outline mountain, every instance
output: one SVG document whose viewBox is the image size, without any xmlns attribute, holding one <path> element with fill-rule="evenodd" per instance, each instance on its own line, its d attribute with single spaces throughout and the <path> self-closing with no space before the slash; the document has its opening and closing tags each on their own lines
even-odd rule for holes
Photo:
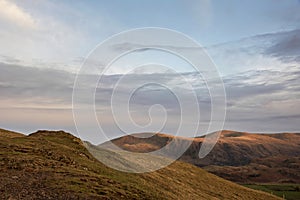
<svg viewBox="0 0 300 200">
<path fill-rule="evenodd" d="M 274 200 L 278 198 L 270 194 L 250 189 L 236 184 L 213 175 L 193 165 L 178 161 L 167 167 L 154 172 L 140 174 L 126 173 L 114 170 L 104 165 L 94 158 L 85 147 L 87 145 L 79 139 L 70 134 L 63 131 L 38 131 L 27 136 L 18 134 L 14 135 L 6 134 L 10 132 L 0 131 L 0 199 L 241 199 Z M 110 157 L 110 159 L 128 164 L 132 161 L 126 161 L 118 153 L 96 147 L 98 154 Z"/>
<path fill-rule="evenodd" d="M 168 144 L 172 139 L 177 139 L 177 146 L 173 146 L 174 149 L 179 148 L 181 144 L 187 140 L 192 140 L 192 144 L 181 157 L 180 160 L 203 168 L 208 171 L 226 179 L 236 182 L 241 183 L 300 183 L 300 134 L 294 133 L 262 134 L 257 134 L 225 130 L 223 130 L 217 143 L 211 152 L 204 159 L 199 159 L 198 154 L 199 150 L 204 139 L 203 137 L 193 138 L 180 138 L 165 134 L 156 134 L 148 138 L 135 137 L 134 135 L 130 135 L 114 139 L 111 141 L 124 150 L 135 152 L 149 152 L 157 150 Z M 108 142 L 100 145 L 101 147 L 110 148 Z"/>
</svg>

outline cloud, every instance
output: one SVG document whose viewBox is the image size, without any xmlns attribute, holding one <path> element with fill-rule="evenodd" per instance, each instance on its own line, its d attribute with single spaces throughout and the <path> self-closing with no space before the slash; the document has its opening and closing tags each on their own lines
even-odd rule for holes
<svg viewBox="0 0 300 200">
<path fill-rule="evenodd" d="M 299 49 L 298 44 L 299 30 L 260 35 L 207 48 L 219 68 L 221 66 L 227 97 L 227 119 L 225 125 L 225 129 L 238 129 L 244 131 L 298 131 L 300 89 L 299 85 L 300 73 L 300 66 L 297 58 Z M 30 67 L 21 60 L 11 56 L 0 56 L 4 62 L 0 63 L 0 111 L 7 114 L 0 117 L 1 122 L 7 127 L 12 126 L 16 122 L 29 130 L 28 126 L 32 127 L 43 126 L 43 128 L 60 126 L 68 130 L 75 131 L 72 114 L 72 94 L 75 75 L 71 70 L 67 71 L 57 70 L 59 68 L 46 63 L 47 69 L 38 67 Z M 194 89 L 200 108 L 201 117 L 200 128 L 205 131 L 210 119 L 211 103 L 209 93 L 201 76 L 193 72 L 182 72 L 178 74 L 156 69 L 147 71 L 135 71 L 127 75 L 127 81 L 119 86 L 119 97 L 116 102 L 120 105 L 125 105 L 126 95 L 130 89 L 138 87 L 140 82 L 146 80 L 163 83 L 183 96 L 188 97 L 193 91 L 185 87 L 184 83 L 187 79 Z M 180 120 L 180 107 L 173 93 L 166 88 L 154 84 L 143 87 L 137 90 L 130 101 L 130 109 L 132 117 L 139 124 L 143 125 L 149 123 L 149 108 L 155 104 L 161 104 L 166 110 L 168 116 L 166 132 L 170 133 L 175 132 Z M 95 98 L 96 112 L 100 122 L 104 124 L 104 128 L 113 138 L 122 134 L 115 124 L 110 105 L 110 101 L 117 83 L 124 74 L 124 65 L 119 63 L 120 73 L 105 74 L 97 87 Z M 87 91 L 93 91 L 95 86 L 90 83 L 99 77 L 95 74 L 90 73 L 81 77 L 85 82 L 83 87 L 79 88 L 81 94 L 80 105 L 85 106 L 91 101 L 86 98 Z M 122 43 L 114 45 L 111 50 L 116 51 L 121 48 L 128 49 L 145 46 L 136 44 Z M 195 109 L 195 105 L 187 98 L 184 102 L 190 110 Z M 164 117 L 161 112 L 157 112 L 152 115 L 159 121 L 163 121 Z M 188 47 L 175 45 L 171 48 L 182 48 L 188 51 L 193 50 Z M 88 64 L 98 66 L 102 64 L 96 60 Z M 228 73 L 229 68 L 237 68 L 232 73 Z M 90 126 L 90 119 L 86 118 L 86 126 Z M 146 53 L 150 51 L 142 51 L 139 53 Z M 145 61 L 142 56 L 140 61 Z M 91 129 L 90 132 L 97 131 Z"/>
<path fill-rule="evenodd" d="M 53 69 L 42 69 L 14 64 L 0 63 L 0 111 L 5 114 L 0 117 L 3 126 L 8 127 L 13 126 L 21 129 L 34 130 L 38 127 L 45 128 L 57 128 L 75 131 L 72 114 L 72 93 L 75 74 Z M 268 70 L 253 70 L 224 77 L 228 106 L 225 128 L 252 131 L 296 131 L 298 127 L 300 98 L 300 88 L 298 84 L 300 77 L 300 66 L 288 68 L 284 71 Z M 130 74 L 125 84 L 119 86 L 117 104 L 126 106 L 125 97 L 131 88 L 136 88 L 141 80 L 148 80 L 152 82 L 161 82 L 170 87 L 171 91 L 158 85 L 149 85 L 141 88 L 135 92 L 130 101 L 130 111 L 133 119 L 139 124 L 147 124 L 149 120 L 149 108 L 155 104 L 160 104 L 166 109 L 168 117 L 165 132 L 171 133 L 176 131 L 180 121 L 180 108 L 177 100 L 172 92 L 172 88 L 177 88 L 178 94 L 187 97 L 193 92 L 184 87 L 182 76 L 192 84 L 195 90 L 200 107 L 201 119 L 200 124 L 201 130 L 205 130 L 210 119 L 210 108 L 211 104 L 209 93 L 199 74 L 191 73 L 176 74 L 172 73 L 163 73 L 145 74 Z M 121 78 L 122 74 L 116 75 L 105 75 L 97 87 L 96 94 L 96 112 L 99 120 L 102 124 L 104 129 L 114 137 L 122 134 L 115 125 L 113 116 L 111 112 L 110 101 L 117 82 Z M 98 76 L 88 74 L 84 76 L 86 83 L 80 90 L 82 95 L 80 102 L 84 107 L 89 101 L 85 97 L 86 92 L 94 88 L 90 81 Z M 183 103 L 187 105 L 187 109 L 195 109 L 195 105 L 186 98 Z M 164 120 L 161 112 L 157 112 L 152 116 L 159 121 Z M 90 121 L 88 118 L 85 126 L 89 126 Z M 291 121 L 282 124 L 288 119 Z"/>
<path fill-rule="evenodd" d="M 16 64 L 12 64 L 0 63 L 0 79 L 1 99 L 9 104 L 1 104 L 1 107 L 4 108 L 9 106 L 16 107 L 21 107 L 25 108 L 28 107 L 37 108 L 41 107 L 48 108 L 57 108 L 70 103 L 71 97 L 69 96 L 72 91 L 72 88 L 74 79 L 74 75 L 63 71 L 47 69 L 41 69 L 32 67 L 28 67 Z"/>
<path fill-rule="evenodd" d="M 70 68 L 70 64 L 74 64 L 74 58 L 84 56 L 99 42 L 99 38 L 104 38 L 111 34 L 113 28 L 115 28 L 114 20 L 108 16 L 102 17 L 102 12 L 98 12 L 93 18 L 90 12 L 82 12 L 81 8 L 77 7 L 80 1 L 71 6 L 64 2 L 55 2 L 46 0 L 40 1 L 30 0 L 26 1 L 0 0 L 0 41 L 1 45 L 0 50 L 0 54 L 9 57 L 13 57 L 31 66 L 46 67 L 39 63 L 60 63 L 54 67 L 61 69 L 75 71 L 74 67 Z M 1 58 L 1 63 L 6 58 Z M 75 63 L 77 68 L 80 63 Z M 109 18 L 110 23 L 106 23 Z"/>
<path fill-rule="evenodd" d="M 298 30 L 268 34 L 260 35 L 206 48 L 222 72 L 227 96 L 227 119 L 224 128 L 231 129 L 238 129 L 244 131 L 298 131 L 300 88 L 299 84 L 300 74 L 300 68 L 298 59 Z M 75 74 L 70 71 L 56 70 L 60 68 L 47 63 L 40 62 L 38 67 L 31 67 L 23 61 L 12 56 L 4 55 L 1 59 L 6 62 L 0 63 L 0 110 L 8 114 L 0 118 L 1 126 L 9 127 L 17 121 L 26 130 L 36 129 L 36 123 L 44 125 L 40 128 L 51 128 L 60 126 L 74 132 L 75 130 L 72 113 L 72 93 Z M 131 88 L 136 88 L 141 81 L 146 80 L 163 83 L 184 97 L 189 97 L 193 91 L 183 86 L 186 79 L 193 86 L 200 107 L 201 121 L 199 122 L 201 131 L 206 129 L 210 120 L 211 100 L 205 82 L 198 73 L 181 71 L 180 74 L 172 73 L 167 70 L 158 72 L 156 68 L 146 71 L 134 71 L 128 74 L 125 82 L 119 86 L 117 104 L 127 106 L 126 96 Z M 130 101 L 130 107 L 131 117 L 139 124 L 143 125 L 149 123 L 149 108 L 155 104 L 161 104 L 165 109 L 168 115 L 165 132 L 171 133 L 176 131 L 180 120 L 180 110 L 179 103 L 173 93 L 166 88 L 156 85 L 148 85 L 137 90 Z M 110 133 L 112 138 L 123 134 L 114 123 L 114 117 L 111 112 L 110 100 L 117 83 L 127 70 L 121 61 L 113 73 L 104 74 L 97 88 L 95 97 L 96 113 L 105 130 Z M 86 99 L 87 92 L 93 90 L 95 86 L 91 85 L 91 81 L 98 78 L 97 74 L 90 73 L 82 77 L 85 82 L 83 87 L 79 88 L 82 96 L 79 102 L 85 107 L 90 101 Z M 137 47 L 143 48 L 143 45 L 124 43 L 113 45 L 111 51 L 128 50 Z M 195 105 L 186 98 L 184 102 L 189 110 L 195 110 Z M 101 59 L 89 61 L 95 68 L 102 66 Z M 187 51 L 195 50 L 186 46 L 174 45 L 173 49 L 181 48 Z M 163 114 L 157 111 L 155 119 L 159 121 L 165 120 Z M 90 119 L 86 118 L 86 126 L 90 128 Z M 152 53 L 147 49 L 139 53 Z M 41 68 L 40 64 L 44 64 L 46 68 Z M 133 64 L 131 59 L 127 64 Z M 96 131 L 89 128 L 90 132 Z M 146 59 L 140 59 L 144 63 Z M 139 61 L 133 63 L 138 65 Z M 232 69 L 232 73 L 227 69 Z M 188 132 L 186 136 L 191 136 Z"/>
<path fill-rule="evenodd" d="M 5 0 L 0 0 L 0 20 L 7 21 L 15 25 L 19 26 L 23 28 L 27 28 L 32 29 L 36 27 L 36 23 L 34 19 L 30 14 L 19 7 L 11 1 Z"/>
<path fill-rule="evenodd" d="M 241 40 L 229 42 L 208 47 L 207 48 L 208 53 L 216 64 L 220 71 L 222 75 L 227 75 L 239 72 L 243 72 L 249 70 L 281 70 L 290 66 L 298 65 L 296 64 L 299 63 L 299 53 L 300 49 L 298 40 L 299 30 L 290 30 L 292 31 L 279 32 L 264 34 L 241 39 Z"/>
<path fill-rule="evenodd" d="M 276 57 L 285 62 L 300 62 L 300 29 L 296 30 L 294 30 L 289 32 L 281 33 L 279 38 L 275 40 L 271 46 L 267 48 L 264 52 L 265 55 L 270 55 Z"/>
<path fill-rule="evenodd" d="M 300 30 L 295 30 L 284 31 L 252 36 L 235 41 L 233 41 L 206 47 L 204 48 L 215 64 L 222 75 L 227 75 L 250 70 L 261 70 L 265 69 L 270 70 L 280 70 L 287 67 L 295 65 L 300 62 L 300 38 L 299 40 Z M 149 52 L 153 51 L 148 45 L 135 43 L 123 42 L 125 43 L 118 43 L 111 46 L 111 51 L 128 51 L 137 48 L 139 48 L 138 52 L 142 55 L 148 55 L 143 57 L 139 55 L 135 57 L 145 60 L 152 56 Z M 184 44 L 176 44 L 173 46 L 166 46 L 162 44 L 159 48 L 165 49 L 163 48 L 173 49 L 174 51 L 195 52 L 198 48 L 188 46 L 184 46 Z M 121 65 L 113 72 L 124 72 L 125 65 Z M 165 60 L 174 60 L 174 58 L 168 57 L 164 53 Z M 136 64 L 136 62 L 126 60 L 131 64 Z M 184 64 L 186 71 L 190 70 Z M 182 65 L 182 63 L 178 64 L 177 60 L 177 65 Z"/>
</svg>

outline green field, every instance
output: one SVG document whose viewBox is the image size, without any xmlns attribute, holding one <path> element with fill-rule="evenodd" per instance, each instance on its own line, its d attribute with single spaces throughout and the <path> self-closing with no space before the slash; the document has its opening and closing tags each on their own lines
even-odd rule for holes
<svg viewBox="0 0 300 200">
<path fill-rule="evenodd" d="M 264 191 L 278 196 L 288 200 L 299 200 L 300 198 L 300 184 L 276 184 L 260 184 L 262 185 L 256 184 L 246 184 L 248 185 L 243 185 L 252 189 Z"/>
</svg>

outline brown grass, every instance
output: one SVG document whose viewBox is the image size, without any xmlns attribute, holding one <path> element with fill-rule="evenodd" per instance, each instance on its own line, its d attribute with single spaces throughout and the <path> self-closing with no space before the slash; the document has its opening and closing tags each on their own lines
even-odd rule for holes
<svg viewBox="0 0 300 200">
<path fill-rule="evenodd" d="M 267 199 L 278 199 L 275 196 L 243 187 L 208 173 L 201 169 L 192 165 L 181 162 L 175 162 L 170 166 L 152 173 L 138 174 L 123 173 L 111 169 L 94 159 L 91 155 L 84 147 L 82 142 L 77 138 L 69 134 L 62 131 L 41 131 L 29 136 L 12 138 L 8 137 L 2 137 L 0 141 L 0 187 L 1 199 L 250 199 L 264 200 Z M 122 161 L 122 158 L 116 153 L 99 150 L 99 153 L 108 154 L 113 158 Z"/>
</svg>

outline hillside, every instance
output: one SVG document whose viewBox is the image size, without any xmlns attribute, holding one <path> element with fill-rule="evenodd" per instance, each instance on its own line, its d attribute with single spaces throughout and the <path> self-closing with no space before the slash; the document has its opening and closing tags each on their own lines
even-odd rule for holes
<svg viewBox="0 0 300 200">
<path fill-rule="evenodd" d="M 28 136 L 18 137 L 6 137 L 2 136 L 0 142 L 0 199 L 250 199 L 264 200 L 267 199 L 274 200 L 278 198 L 270 194 L 249 189 L 210 174 L 199 168 L 189 164 L 181 162 L 175 162 L 170 166 L 152 173 L 136 174 L 120 172 L 107 167 L 93 158 L 79 139 L 69 134 L 62 131 L 39 131 Z M 122 162 L 122 157 L 116 153 L 103 150 L 103 155 L 111 157 Z M 102 150 L 98 148 L 100 154 Z"/>
<path fill-rule="evenodd" d="M 203 159 L 198 159 L 198 153 L 204 138 L 202 137 L 192 139 L 190 138 L 179 138 L 177 144 L 180 145 L 180 141 L 193 140 L 192 144 L 180 159 L 181 160 L 203 168 L 219 176 L 232 181 L 240 183 L 300 183 L 300 134 L 292 133 L 264 134 L 254 134 L 242 132 L 230 131 L 222 131 L 220 138 L 212 151 Z M 167 144 L 174 139 L 174 136 L 163 134 L 157 134 L 148 138 L 138 138 L 131 135 L 126 136 L 112 140 L 113 143 L 125 150 L 136 152 L 149 152 L 159 149 Z M 101 147 L 110 148 L 107 143 L 103 143 Z"/>
<path fill-rule="evenodd" d="M 19 137 L 23 137 L 26 136 L 22 134 L 17 132 L 7 130 L 3 129 L 0 128 L 0 137 L 8 137 L 12 138 Z"/>
</svg>

